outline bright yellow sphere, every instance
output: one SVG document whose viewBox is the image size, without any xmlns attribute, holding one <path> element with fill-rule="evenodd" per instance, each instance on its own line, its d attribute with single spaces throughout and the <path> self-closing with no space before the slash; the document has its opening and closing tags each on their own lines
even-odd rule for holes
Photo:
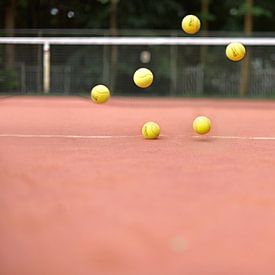
<svg viewBox="0 0 275 275">
<path fill-rule="evenodd" d="M 150 122 L 145 123 L 142 128 L 142 134 L 145 139 L 154 139 L 158 138 L 158 137 L 160 133 L 160 127 L 157 123 L 153 122 L 150 121 Z"/>
<path fill-rule="evenodd" d="M 187 33 L 188 34 L 197 34 L 195 33 L 199 32 L 201 26 L 201 22 L 200 22 L 199 18 L 194 15 L 188 15 L 184 17 L 182 21 L 182 27 L 183 31 Z"/>
<path fill-rule="evenodd" d="M 231 60 L 232 61 L 238 61 L 242 60 L 245 56 L 246 52 L 246 50 L 243 44 L 238 42 L 232 42 L 234 43 L 230 43 L 226 48 L 226 54 L 227 58 Z"/>
<path fill-rule="evenodd" d="M 196 133 L 201 134 L 201 135 L 206 134 L 210 131 L 211 127 L 211 123 L 210 119 L 204 116 L 198 116 L 193 122 L 193 129 Z"/>
<path fill-rule="evenodd" d="M 134 74 L 133 78 L 134 82 L 138 87 L 142 88 L 146 88 L 150 86 L 152 84 L 153 80 L 153 75 L 151 71 L 149 69 L 145 68 L 139 68 Z"/>
<path fill-rule="evenodd" d="M 99 104 L 107 102 L 110 97 L 110 92 L 108 88 L 104 85 L 96 85 L 91 91 L 91 98 L 95 103 Z"/>
</svg>

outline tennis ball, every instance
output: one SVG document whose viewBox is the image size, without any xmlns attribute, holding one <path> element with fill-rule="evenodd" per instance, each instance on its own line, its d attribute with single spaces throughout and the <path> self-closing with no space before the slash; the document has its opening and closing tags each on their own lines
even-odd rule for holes
<svg viewBox="0 0 275 275">
<path fill-rule="evenodd" d="M 226 55 L 229 60 L 234 61 L 238 61 L 242 60 L 245 56 L 246 52 L 246 50 L 243 44 L 238 42 L 234 42 L 227 45 L 226 50 Z"/>
<path fill-rule="evenodd" d="M 194 15 L 188 15 L 184 17 L 182 21 L 182 27 L 183 31 L 187 33 L 188 34 L 197 34 L 195 33 L 199 32 L 201 26 L 201 22 L 200 22 L 199 18 Z"/>
<path fill-rule="evenodd" d="M 99 104 L 107 102 L 110 97 L 110 92 L 108 88 L 104 85 L 97 85 L 93 87 L 91 91 L 91 98 L 95 103 Z"/>
<path fill-rule="evenodd" d="M 142 128 L 142 135 L 143 135 L 145 139 L 154 139 L 158 138 L 158 137 L 160 133 L 160 127 L 157 123 L 153 122 L 150 121 L 150 122 L 145 123 Z"/>
<path fill-rule="evenodd" d="M 203 135 L 201 134 L 206 134 L 210 131 L 211 127 L 211 123 L 210 119 L 204 116 L 200 116 L 196 118 L 195 119 L 193 122 L 193 130 L 197 133 Z"/>
<path fill-rule="evenodd" d="M 134 74 L 133 78 L 134 82 L 138 87 L 142 88 L 146 88 L 150 86 L 152 84 L 153 80 L 153 75 L 151 71 L 149 69 L 145 68 L 139 68 Z"/>
</svg>

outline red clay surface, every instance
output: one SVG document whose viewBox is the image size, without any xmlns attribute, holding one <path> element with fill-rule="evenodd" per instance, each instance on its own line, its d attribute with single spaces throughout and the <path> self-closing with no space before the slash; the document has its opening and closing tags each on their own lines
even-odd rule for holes
<svg viewBox="0 0 275 275">
<path fill-rule="evenodd" d="M 213 129 L 210 135 L 275 137 L 275 102 L 253 101 L 142 99 L 113 99 L 107 104 L 99 106 L 84 98 L 54 98 L 14 97 L 0 100 L 0 135 L 7 134 L 116 136 L 107 139 L 19 137 L 0 137 L 0 275 L 136 275 L 265 274 L 275 274 L 275 140 L 253 140 L 206 138 L 194 138 L 191 126 L 193 118 L 202 114 L 212 118 Z M 139 136 L 142 125 L 150 119 L 160 123 L 163 136 L 158 140 L 144 140 Z M 132 136 L 127 138 L 120 135 Z"/>
</svg>

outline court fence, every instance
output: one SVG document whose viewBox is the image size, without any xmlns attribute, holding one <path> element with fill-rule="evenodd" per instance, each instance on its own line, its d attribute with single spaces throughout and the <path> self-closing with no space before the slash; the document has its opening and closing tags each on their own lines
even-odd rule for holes
<svg viewBox="0 0 275 275">
<path fill-rule="evenodd" d="M 187 96 L 198 97 L 207 96 L 230 97 L 246 96 L 257 97 L 275 97 L 275 38 L 252 37 L 196 37 L 192 38 L 186 37 L 0 37 L 0 93 L 43 94 L 50 94 L 57 93 L 66 95 L 83 94 L 88 94 L 92 86 L 99 83 L 103 83 L 110 87 L 113 95 L 169 96 Z M 155 81 L 149 89 L 143 90 L 136 88 L 131 77 L 138 67 L 147 67 L 153 71 Z M 249 54 L 243 62 L 231 62 L 225 56 L 225 46 L 234 41 L 242 42 L 246 47 Z M 240 91 L 245 83 L 247 87 L 245 91 Z"/>
</svg>

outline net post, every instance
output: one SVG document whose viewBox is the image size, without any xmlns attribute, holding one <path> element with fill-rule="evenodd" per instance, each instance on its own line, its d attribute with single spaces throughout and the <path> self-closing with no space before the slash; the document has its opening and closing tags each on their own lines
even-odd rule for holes
<svg viewBox="0 0 275 275">
<path fill-rule="evenodd" d="M 50 89 L 50 44 L 47 42 L 46 41 L 43 45 L 43 92 L 46 94 L 48 94 Z"/>
</svg>

